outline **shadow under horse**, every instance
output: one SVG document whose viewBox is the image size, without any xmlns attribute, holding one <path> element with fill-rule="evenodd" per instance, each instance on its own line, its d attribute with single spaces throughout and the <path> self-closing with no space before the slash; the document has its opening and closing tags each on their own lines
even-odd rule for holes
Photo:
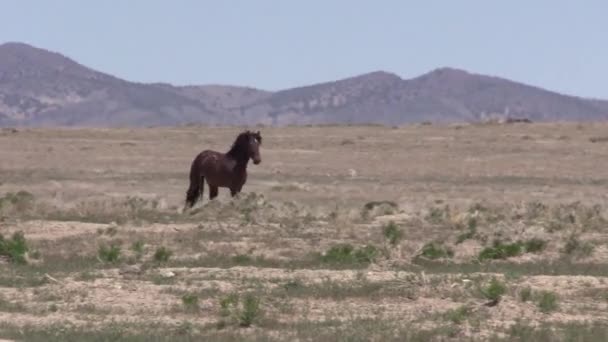
<svg viewBox="0 0 608 342">
<path fill-rule="evenodd" d="M 227 154 L 211 150 L 205 150 L 196 156 L 192 163 L 190 173 L 190 184 L 186 198 L 185 209 L 193 207 L 203 194 L 204 184 L 205 180 L 209 187 L 209 199 L 211 200 L 218 196 L 218 187 L 229 188 L 232 198 L 242 191 L 241 190 L 247 179 L 247 166 L 250 159 L 257 165 L 261 163 L 260 147 L 262 142 L 262 138 L 260 132 L 252 132 L 248 130 L 239 134 Z"/>
</svg>

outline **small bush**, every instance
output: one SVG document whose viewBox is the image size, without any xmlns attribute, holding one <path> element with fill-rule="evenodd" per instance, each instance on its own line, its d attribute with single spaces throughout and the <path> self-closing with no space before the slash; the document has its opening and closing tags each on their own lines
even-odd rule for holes
<svg viewBox="0 0 608 342">
<path fill-rule="evenodd" d="M 181 299 L 184 306 L 187 310 L 192 311 L 198 309 L 198 296 L 194 294 L 184 294 Z"/>
<path fill-rule="evenodd" d="M 5 239 L 1 233 L 0 236 L 0 256 L 6 257 L 9 261 L 14 263 L 23 264 L 27 263 L 26 256 L 27 251 L 28 253 L 28 247 L 23 232 L 15 232 L 10 239 Z"/>
<path fill-rule="evenodd" d="M 573 234 L 569 237 L 564 246 L 562 250 L 566 255 L 577 257 L 586 257 L 590 256 L 593 252 L 594 246 L 589 243 L 583 242 L 580 241 L 577 236 Z"/>
<path fill-rule="evenodd" d="M 457 237 L 456 244 L 460 244 L 466 240 L 471 239 L 474 237 L 477 232 L 477 226 L 478 222 L 476 218 L 475 217 L 471 217 L 467 222 L 467 231 L 461 234 Z"/>
<path fill-rule="evenodd" d="M 478 258 L 480 261 L 504 259 L 522 254 L 523 246 L 522 242 L 517 242 L 509 244 L 504 244 L 500 241 L 496 240 L 494 243 L 493 247 L 487 247 L 482 250 L 479 254 Z"/>
<path fill-rule="evenodd" d="M 597 143 L 608 142 L 608 136 L 598 136 L 594 137 L 591 137 L 590 136 L 589 141 L 593 143 Z"/>
<path fill-rule="evenodd" d="M 498 303 L 503 295 L 506 293 L 506 286 L 501 282 L 497 279 L 493 277 L 489 284 L 485 287 L 482 290 L 483 295 L 488 299 L 495 303 Z"/>
<path fill-rule="evenodd" d="M 115 263 L 119 260 L 121 252 L 120 246 L 114 244 L 109 247 L 105 246 L 100 246 L 98 252 L 99 259 L 104 262 L 111 263 Z"/>
<path fill-rule="evenodd" d="M 532 291 L 530 287 L 523 287 L 519 292 L 519 297 L 522 302 L 526 302 L 530 300 L 532 297 Z"/>
<path fill-rule="evenodd" d="M 383 227 L 383 233 L 385 237 L 389 242 L 391 245 L 396 246 L 402 238 L 403 234 L 402 230 L 392 221 Z"/>
<path fill-rule="evenodd" d="M 233 255 L 232 260 L 233 262 L 238 265 L 245 265 L 250 264 L 254 261 L 253 260 L 249 255 L 243 254 L 239 254 L 234 256 Z"/>
<path fill-rule="evenodd" d="M 367 245 L 363 247 L 356 250 L 354 254 L 355 262 L 358 263 L 370 263 L 374 261 L 378 254 L 378 251 L 376 247 L 372 245 Z"/>
<path fill-rule="evenodd" d="M 112 225 L 112 226 L 106 228 L 105 230 L 105 234 L 111 236 L 113 236 L 117 234 L 118 232 L 118 228 L 116 226 Z"/>
<path fill-rule="evenodd" d="M 398 207 L 396 203 L 391 201 L 373 201 L 365 204 L 362 210 L 361 215 L 363 219 L 368 219 L 372 216 L 384 215 L 388 215 L 392 214 L 396 211 Z"/>
<path fill-rule="evenodd" d="M 168 261 L 172 255 L 172 251 L 169 250 L 163 246 L 157 248 L 154 255 L 154 260 L 159 263 L 163 263 Z"/>
<path fill-rule="evenodd" d="M 252 325 L 258 316 L 260 309 L 260 300 L 252 294 L 245 295 L 243 302 L 243 308 L 239 318 L 239 325 L 244 327 L 248 327 Z"/>
<path fill-rule="evenodd" d="M 234 293 L 220 299 L 220 314 L 224 319 L 228 319 L 242 327 L 249 327 L 258 319 L 261 313 L 261 309 L 260 306 L 261 300 L 252 294 L 246 294 L 242 301 L 241 301 L 238 294 Z M 219 323 L 218 326 L 222 327 L 226 325 L 226 321 L 222 319 Z"/>
<path fill-rule="evenodd" d="M 239 299 L 237 294 L 233 293 L 226 296 L 220 299 L 220 309 L 221 307 L 220 314 L 221 316 L 226 317 L 230 315 L 231 313 L 231 308 L 235 307 L 238 305 Z"/>
<path fill-rule="evenodd" d="M 450 216 L 450 207 L 446 205 L 446 206 L 442 208 L 438 207 L 432 207 L 429 211 L 425 218 L 426 220 L 427 221 L 433 224 L 440 224 L 446 221 Z"/>
<path fill-rule="evenodd" d="M 138 240 L 131 245 L 131 250 L 136 254 L 136 258 L 138 259 L 142 257 L 144 253 L 144 249 L 145 245 L 142 240 Z"/>
<path fill-rule="evenodd" d="M 431 242 L 423 246 L 420 256 L 433 260 L 443 258 L 449 258 L 453 257 L 453 252 L 452 250 L 437 243 Z"/>
<path fill-rule="evenodd" d="M 368 245 L 361 248 L 355 249 L 351 244 L 341 244 L 336 246 L 331 247 L 325 254 L 321 256 L 321 261 L 326 263 L 339 264 L 363 264 L 373 262 L 378 254 L 378 251 L 376 247 L 372 245 Z"/>
<path fill-rule="evenodd" d="M 539 295 L 539 297 L 537 305 L 541 312 L 546 313 L 552 312 L 558 308 L 558 299 L 557 295 L 553 292 L 549 291 L 541 291 Z"/>
<path fill-rule="evenodd" d="M 475 230 L 469 230 L 457 236 L 456 243 L 457 244 L 459 244 L 465 241 L 466 240 L 471 239 L 475 236 L 476 232 Z"/>
<path fill-rule="evenodd" d="M 303 287 L 302 283 L 298 280 L 297 279 L 295 280 L 291 280 L 285 283 L 283 286 L 284 289 L 289 292 L 290 291 L 298 289 Z"/>
<path fill-rule="evenodd" d="M 444 315 L 445 318 L 455 324 L 460 324 L 466 320 L 466 319 L 471 313 L 472 312 L 470 308 L 466 306 L 461 306 L 455 309 L 448 310 Z"/>
<path fill-rule="evenodd" d="M 6 207 L 11 207 L 14 211 L 21 212 L 27 210 L 31 207 L 34 200 L 34 196 L 30 193 L 26 191 L 20 191 L 16 193 L 10 193 L 12 192 L 7 193 L 2 197 L 0 197 L 0 210 Z"/>
<path fill-rule="evenodd" d="M 544 250 L 546 246 L 546 241 L 543 240 L 538 238 L 533 238 L 524 242 L 524 248 L 526 252 L 531 253 L 538 253 Z"/>
<path fill-rule="evenodd" d="M 370 211 L 378 207 L 385 206 L 395 209 L 398 207 L 396 203 L 391 201 L 373 201 L 366 203 L 364 206 L 364 210 Z"/>
</svg>

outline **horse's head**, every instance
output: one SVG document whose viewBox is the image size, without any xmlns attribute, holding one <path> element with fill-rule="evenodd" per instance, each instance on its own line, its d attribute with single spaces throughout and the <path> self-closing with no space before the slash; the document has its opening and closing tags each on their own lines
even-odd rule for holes
<svg viewBox="0 0 608 342">
<path fill-rule="evenodd" d="M 260 146 L 262 142 L 262 138 L 260 132 L 243 131 L 245 132 L 240 133 L 230 149 L 227 154 L 241 162 L 245 162 L 251 159 L 256 165 L 261 163 Z"/>
<path fill-rule="evenodd" d="M 262 138 L 260 133 L 259 131 L 257 132 L 249 132 L 249 156 L 253 161 L 254 164 L 257 165 L 261 163 L 261 161 L 260 146 L 262 142 Z"/>
</svg>

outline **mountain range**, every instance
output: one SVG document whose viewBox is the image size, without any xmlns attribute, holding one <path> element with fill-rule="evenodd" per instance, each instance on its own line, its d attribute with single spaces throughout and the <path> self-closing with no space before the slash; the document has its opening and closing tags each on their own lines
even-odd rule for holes
<svg viewBox="0 0 608 342">
<path fill-rule="evenodd" d="M 177 86 L 164 83 L 147 84 L 127 81 L 86 67 L 63 55 L 21 43 L 0 44 L 0 126 L 157 126 L 190 124 L 233 125 L 362 124 L 381 124 L 392 125 L 425 122 L 473 122 L 491 119 L 519 118 L 534 121 L 592 121 L 608 119 L 608 101 L 566 95 L 496 77 L 476 74 L 452 68 L 438 68 L 413 79 L 403 79 L 393 73 L 378 71 L 340 80 L 272 92 L 248 87 L 212 85 Z"/>
</svg>

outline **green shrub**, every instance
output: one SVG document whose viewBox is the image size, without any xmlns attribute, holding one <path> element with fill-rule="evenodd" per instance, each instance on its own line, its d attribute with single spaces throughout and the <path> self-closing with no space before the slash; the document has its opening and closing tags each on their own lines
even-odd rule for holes
<svg viewBox="0 0 608 342">
<path fill-rule="evenodd" d="M 163 263 L 168 261 L 172 255 L 172 251 L 169 250 L 163 246 L 157 248 L 154 255 L 154 260 L 159 263 Z"/>
<path fill-rule="evenodd" d="M 433 224 L 441 224 L 445 222 L 450 216 L 450 207 L 446 205 L 446 206 L 442 208 L 440 207 L 432 207 L 429 211 L 425 217 L 425 220 Z"/>
<path fill-rule="evenodd" d="M 139 259 L 143 256 L 145 244 L 140 240 L 138 240 L 131 245 L 131 249 L 135 254 L 136 258 Z"/>
<path fill-rule="evenodd" d="M 580 241 L 577 236 L 573 234 L 569 237 L 564 246 L 562 250 L 566 255 L 577 257 L 585 257 L 590 256 L 593 252 L 594 246 L 589 243 Z"/>
<path fill-rule="evenodd" d="M 229 323 L 224 320 L 227 319 L 234 324 L 244 327 L 249 327 L 258 319 L 261 313 L 261 300 L 252 294 L 246 294 L 241 302 L 239 295 L 235 293 L 233 293 L 220 299 L 220 315 L 222 319 L 219 323 L 220 328 Z"/>
<path fill-rule="evenodd" d="M 234 256 L 233 255 L 232 260 L 233 262 L 238 265 L 247 265 L 252 263 L 254 261 L 253 260 L 249 255 L 243 254 L 239 254 Z"/>
<path fill-rule="evenodd" d="M 526 252 L 531 253 L 536 253 L 540 252 L 544 250 L 546 246 L 546 241 L 543 240 L 538 238 L 533 238 L 524 242 L 524 247 Z"/>
<path fill-rule="evenodd" d="M 373 262 L 378 254 L 378 251 L 376 247 L 372 245 L 367 245 L 363 247 L 356 249 L 350 244 L 341 244 L 332 247 L 323 255 L 320 257 L 322 262 L 334 264 L 363 264 Z"/>
<path fill-rule="evenodd" d="M 537 305 L 541 312 L 546 313 L 548 313 L 557 309 L 558 307 L 558 299 L 557 295 L 553 292 L 549 291 L 542 291 L 539 293 L 539 297 Z"/>
<path fill-rule="evenodd" d="M 244 327 L 248 327 L 252 325 L 258 316 L 260 309 L 260 300 L 252 294 L 245 295 L 243 302 L 243 307 L 239 317 L 239 325 Z"/>
<path fill-rule="evenodd" d="M 401 239 L 402 239 L 403 233 L 399 227 L 392 221 L 391 221 L 383 227 L 383 233 L 385 237 L 389 242 L 390 244 L 394 246 L 398 244 Z"/>
<path fill-rule="evenodd" d="M 27 262 L 26 258 L 26 254 L 29 249 L 25 238 L 23 232 L 15 232 L 10 239 L 5 239 L 1 233 L 0 236 L 0 256 L 6 257 L 11 262 L 20 264 L 24 264 Z"/>
<path fill-rule="evenodd" d="M 501 282 L 497 279 L 493 277 L 488 285 L 482 289 L 482 292 L 485 297 L 493 302 L 497 303 L 506 292 L 506 286 Z"/>
<path fill-rule="evenodd" d="M 34 196 L 30 193 L 26 191 L 20 191 L 16 193 L 10 193 L 12 192 L 7 193 L 2 197 L 0 197 L 0 210 L 6 207 L 10 207 L 14 210 L 19 211 L 24 211 L 30 208 L 34 200 Z"/>
<path fill-rule="evenodd" d="M 114 244 L 109 247 L 105 246 L 100 246 L 98 251 L 98 255 L 101 261 L 109 263 L 115 263 L 119 260 L 121 252 L 120 246 Z"/>
<path fill-rule="evenodd" d="M 492 247 L 487 247 L 482 250 L 479 254 L 478 258 L 480 261 L 504 259 L 522 254 L 523 248 L 523 244 L 520 242 L 516 242 L 508 244 L 504 244 L 500 241 L 496 240 Z"/>
<path fill-rule="evenodd" d="M 519 297 L 522 302 L 526 302 L 530 300 L 532 297 L 532 291 L 530 287 L 523 287 L 519 292 Z"/>
<path fill-rule="evenodd" d="M 455 324 L 460 324 L 466 320 L 466 319 L 472 312 L 471 308 L 468 307 L 463 305 L 455 309 L 451 309 L 447 311 L 444 315 L 445 318 Z"/>
<path fill-rule="evenodd" d="M 198 309 L 198 296 L 194 294 L 184 294 L 181 299 L 184 306 L 187 310 L 192 311 Z"/>
<path fill-rule="evenodd" d="M 441 245 L 440 243 L 430 242 L 423 246 L 420 255 L 428 259 L 434 260 L 441 258 L 449 258 L 453 257 L 453 251 L 450 249 Z"/>
</svg>

